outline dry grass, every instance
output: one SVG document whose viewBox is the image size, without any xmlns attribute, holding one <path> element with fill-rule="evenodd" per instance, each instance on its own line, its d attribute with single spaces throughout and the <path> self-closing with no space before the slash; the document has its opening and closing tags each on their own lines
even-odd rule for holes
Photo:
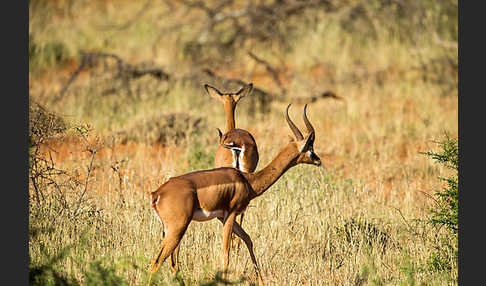
<svg viewBox="0 0 486 286">
<path fill-rule="evenodd" d="M 423 60 L 441 56 L 445 52 L 426 39 L 412 46 L 392 37 L 379 38 L 371 44 L 361 45 L 353 41 L 352 35 L 339 29 L 330 18 L 296 40 L 290 53 L 271 46 L 260 52 L 271 63 L 282 62 L 281 80 L 291 96 L 302 97 L 331 89 L 345 100 L 324 99 L 309 105 L 308 116 L 316 130 L 315 150 L 323 160 L 324 168 L 300 165 L 290 170 L 263 196 L 252 202 L 245 216 L 244 227 L 253 239 L 256 255 L 269 285 L 442 285 L 457 277 L 457 263 L 451 274 L 429 271 L 426 264 L 441 231 L 421 223 L 433 202 L 430 196 L 441 186 L 437 177 L 449 172 L 420 153 L 435 148 L 434 142 L 446 132 L 457 139 L 458 129 L 457 89 L 446 95 L 441 84 L 424 78 L 420 67 Z M 98 147 L 88 179 L 86 212 L 76 218 L 65 216 L 53 209 L 35 210 L 31 204 L 31 229 L 40 230 L 29 242 L 30 264 L 39 264 L 70 244 L 68 257 L 55 266 L 82 281 L 86 276 L 86 265 L 96 260 L 115 267 L 115 272 L 130 285 L 142 285 L 148 281 L 148 267 L 161 242 L 161 227 L 149 206 L 149 193 L 172 176 L 195 170 L 210 168 L 217 141 L 216 127 L 223 128 L 225 123 L 222 106 L 204 94 L 202 88 L 178 82 L 155 83 L 143 78 L 151 87 L 137 99 L 119 95 L 99 96 L 99 86 L 89 90 L 90 76 L 86 74 L 75 82 L 82 92 L 68 94 L 59 102 L 52 100 L 77 65 L 75 55 L 78 50 L 100 50 L 114 53 L 131 63 L 150 60 L 178 76 L 190 71 L 190 62 L 180 55 L 174 33 L 162 38 L 154 31 L 174 22 L 159 20 L 166 10 L 155 6 L 126 29 L 99 29 L 102 25 L 127 23 L 146 2 L 120 2 L 119 7 L 110 1 L 100 1 L 90 6 L 75 2 L 75 16 L 69 16 L 65 4 L 49 19 L 39 10 L 31 11 L 29 30 L 38 43 L 62 41 L 69 51 L 72 61 L 30 71 L 30 97 L 65 118 L 70 124 L 89 123 L 95 128 L 90 138 Z M 218 220 L 204 223 L 192 222 L 182 242 L 179 266 L 186 286 L 211 281 L 221 268 L 222 228 Z M 269 114 L 250 114 L 248 108 L 252 94 L 241 101 L 237 111 L 237 127 L 249 130 L 257 140 L 260 156 L 259 169 L 263 168 L 285 144 L 290 133 L 283 116 L 286 103 L 273 102 Z M 117 132 L 131 129 L 138 122 L 172 112 L 179 112 L 204 119 L 206 128 L 175 143 L 167 142 L 163 145 L 145 140 L 135 140 L 122 143 Z M 50 149 L 43 149 L 60 169 L 71 170 L 83 182 L 86 178 L 91 155 L 85 151 L 86 141 L 74 138 L 50 142 Z M 263 67 L 252 62 L 242 50 L 216 71 L 229 77 L 244 79 L 270 91 L 278 88 Z M 249 255 L 244 247 L 232 250 L 230 266 L 232 281 L 244 277 L 256 283 Z M 178 284 L 165 264 L 154 278 L 161 284 Z M 293 104 L 290 111 L 297 125 L 303 126 L 301 119 L 302 105 Z M 347 80 L 353 74 L 357 80 Z M 252 51 L 261 51 L 254 45 Z"/>
</svg>

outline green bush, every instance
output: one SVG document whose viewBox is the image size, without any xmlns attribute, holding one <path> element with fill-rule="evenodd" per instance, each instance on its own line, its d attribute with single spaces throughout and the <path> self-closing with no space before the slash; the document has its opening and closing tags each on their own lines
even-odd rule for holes
<svg viewBox="0 0 486 286">
<path fill-rule="evenodd" d="M 438 153 L 431 151 L 426 152 L 425 154 L 444 166 L 454 171 L 449 177 L 438 177 L 447 184 L 443 189 L 436 191 L 434 195 L 435 201 L 435 205 L 429 209 L 431 217 L 426 221 L 434 226 L 443 227 L 447 228 L 447 234 L 439 237 L 438 243 L 435 247 L 435 251 L 429 259 L 428 264 L 432 270 L 453 272 L 452 271 L 457 268 L 458 249 L 457 240 L 459 226 L 458 223 L 458 143 L 457 139 L 449 138 L 448 134 L 445 139 L 438 143 L 442 149 Z"/>
<path fill-rule="evenodd" d="M 457 235 L 458 229 L 458 175 L 457 177 L 458 170 L 458 142 L 456 139 L 452 139 L 446 136 L 445 140 L 438 143 L 442 149 L 440 153 L 436 153 L 431 151 L 425 153 L 437 162 L 455 171 L 452 175 L 446 178 L 440 176 L 439 178 L 447 183 L 447 187 L 441 190 L 436 191 L 435 195 L 437 202 L 435 207 L 430 209 L 432 216 L 429 222 L 434 225 L 445 225 L 452 234 Z"/>
</svg>

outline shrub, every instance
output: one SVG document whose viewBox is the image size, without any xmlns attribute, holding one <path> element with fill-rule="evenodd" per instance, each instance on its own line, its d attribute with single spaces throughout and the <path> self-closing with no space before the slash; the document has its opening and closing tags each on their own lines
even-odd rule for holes
<svg viewBox="0 0 486 286">
<path fill-rule="evenodd" d="M 36 103 L 30 103 L 29 108 L 29 188 L 30 195 L 29 206 L 29 284 L 34 285 L 83 285 L 79 280 L 64 267 L 65 261 L 72 258 L 70 253 L 74 246 L 71 242 L 67 247 L 63 241 L 66 236 L 62 230 L 69 230 L 68 237 L 78 237 L 82 229 L 102 219 L 100 210 L 85 197 L 87 189 L 94 156 L 98 147 L 87 142 L 86 151 L 91 153 L 90 161 L 85 180 L 79 180 L 77 169 L 60 169 L 51 155 L 56 151 L 53 147 L 55 140 L 60 142 L 70 136 L 85 140 L 89 131 L 89 127 L 79 126 L 70 126 L 59 116 L 50 112 L 43 107 Z M 85 282 L 89 285 L 101 285 L 98 281 L 108 281 L 103 285 L 121 285 L 122 280 L 114 274 L 114 268 L 104 268 L 96 261 L 95 261 L 88 265 L 90 269 L 85 274 Z M 76 130 L 77 133 L 71 134 L 69 130 Z M 84 267 L 84 261 L 78 264 Z"/>
<path fill-rule="evenodd" d="M 435 196 L 437 200 L 436 206 L 430 209 L 432 216 L 429 222 L 434 225 L 441 225 L 446 226 L 453 235 L 457 235 L 458 229 L 458 178 L 457 174 L 458 168 L 458 143 L 456 139 L 452 139 L 447 136 L 444 141 L 438 143 L 442 149 L 440 153 L 436 153 L 432 151 L 429 151 L 425 153 L 437 162 L 455 171 L 452 175 L 446 178 L 442 177 L 438 177 L 442 180 L 447 183 L 447 187 L 441 190 L 436 191 Z"/>
<path fill-rule="evenodd" d="M 446 182 L 446 186 L 442 189 L 435 192 L 435 205 L 429 209 L 431 217 L 426 221 L 434 226 L 445 226 L 449 233 L 440 237 L 435 251 L 429 259 L 428 264 L 432 270 L 452 272 L 457 266 L 458 251 L 457 238 L 459 226 L 458 223 L 458 143 L 457 139 L 450 138 L 447 134 L 445 139 L 438 143 L 442 150 L 438 153 L 431 151 L 423 153 L 430 157 L 447 168 L 452 169 L 453 173 L 448 177 L 439 177 L 442 181 Z"/>
</svg>

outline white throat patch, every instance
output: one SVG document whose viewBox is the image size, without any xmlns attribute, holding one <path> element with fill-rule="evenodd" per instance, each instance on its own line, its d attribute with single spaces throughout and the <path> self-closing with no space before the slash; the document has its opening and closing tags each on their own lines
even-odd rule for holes
<svg viewBox="0 0 486 286">
<path fill-rule="evenodd" d="M 233 160 L 232 159 L 232 164 L 233 168 L 237 168 L 237 160 L 238 162 L 237 154 L 236 150 L 232 149 L 231 149 Z"/>
<path fill-rule="evenodd" d="M 306 152 L 307 157 L 311 158 L 312 154 L 312 153 L 310 150 Z"/>
<path fill-rule="evenodd" d="M 243 159 L 245 150 L 245 146 L 242 146 L 239 156 L 239 169 L 243 172 L 248 172 L 248 171 L 245 166 L 245 163 Z"/>
</svg>

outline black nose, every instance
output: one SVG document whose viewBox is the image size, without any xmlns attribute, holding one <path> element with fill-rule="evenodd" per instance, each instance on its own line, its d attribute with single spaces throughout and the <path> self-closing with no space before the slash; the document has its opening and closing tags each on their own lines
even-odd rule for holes
<svg viewBox="0 0 486 286">
<path fill-rule="evenodd" d="M 313 159 L 315 165 L 317 166 L 321 166 L 321 159 L 314 153 L 311 154 L 311 159 Z"/>
</svg>

